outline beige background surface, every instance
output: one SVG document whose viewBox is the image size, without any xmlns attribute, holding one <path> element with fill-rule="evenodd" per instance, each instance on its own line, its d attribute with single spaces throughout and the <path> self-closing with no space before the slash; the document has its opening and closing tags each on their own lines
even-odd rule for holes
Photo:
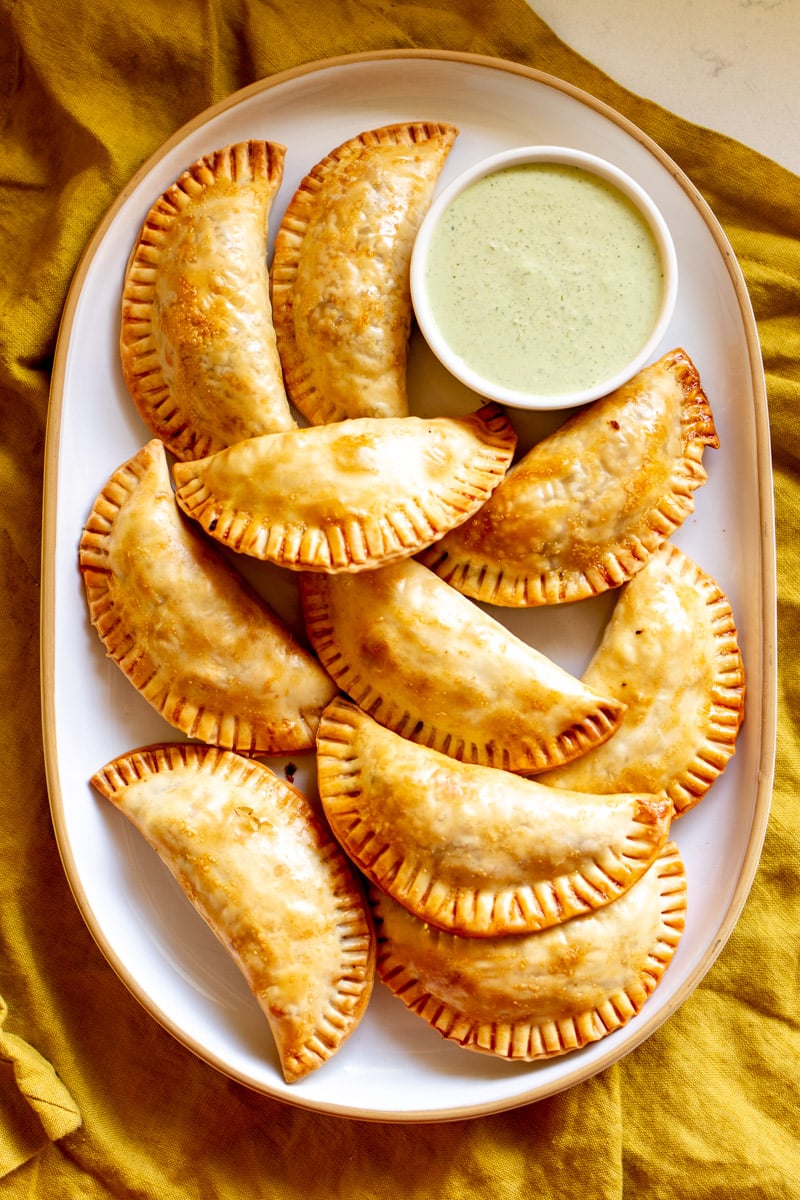
<svg viewBox="0 0 800 1200">
<path fill-rule="evenodd" d="M 564 41 L 626 87 L 693 122 L 730 135 L 800 174 L 800 135 L 796 126 L 800 109 L 800 74 L 797 51 L 800 40 L 800 0 L 671 0 L 663 5 L 647 0 L 528 0 L 531 7 Z"/>
</svg>

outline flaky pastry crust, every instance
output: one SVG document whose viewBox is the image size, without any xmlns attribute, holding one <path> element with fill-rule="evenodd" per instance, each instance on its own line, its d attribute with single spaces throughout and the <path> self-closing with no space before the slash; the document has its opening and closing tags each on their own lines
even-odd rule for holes
<svg viewBox="0 0 800 1200">
<path fill-rule="evenodd" d="M 422 561 L 464 594 L 498 605 L 524 607 L 575 601 L 597 595 L 630 579 L 694 509 L 694 493 L 707 479 L 702 460 L 705 447 L 719 445 L 712 414 L 696 368 L 682 349 L 670 352 L 613 393 L 571 416 L 558 430 L 541 440 L 512 467 L 503 483 L 476 516 L 424 553 Z"/>
<path fill-rule="evenodd" d="M 625 705 L 590 688 L 509 631 L 504 625 L 453 589 L 417 561 L 407 559 L 360 574 L 303 574 L 300 579 L 300 595 L 307 632 L 319 659 L 343 691 L 381 724 L 404 736 L 460 760 L 516 771 L 535 771 L 571 760 L 614 734 Z"/>
<path fill-rule="evenodd" d="M 238 552 L 294 570 L 332 572 L 362 571 L 414 554 L 476 511 L 502 479 L 513 455 L 517 437 L 510 422 L 498 405 L 489 404 L 467 417 L 360 418 L 249 439 L 205 459 L 173 466 L 177 500 L 182 509 L 200 524 L 211 537 Z"/>
<path fill-rule="evenodd" d="M 605 792 L 661 788 L 671 797 L 677 817 L 697 805 L 733 755 L 745 708 L 745 672 L 730 602 L 717 583 L 677 546 L 667 542 L 622 590 L 600 644 L 583 676 L 584 682 L 625 702 L 628 707 L 616 735 L 606 745 L 588 752 L 583 759 L 541 775 L 538 781 L 552 787 Z"/>
<path fill-rule="evenodd" d="M 287 390 L 294 404 L 313 425 L 363 416 L 407 416 L 406 371 L 407 347 L 412 318 L 409 269 L 416 232 L 433 196 L 434 187 L 458 131 L 451 125 L 433 122 L 398 123 L 362 133 L 334 149 L 309 172 L 290 201 L 276 237 L 271 273 L 274 320 Z"/>
<path fill-rule="evenodd" d="M 510 1061 L 530 1061 L 557 1056 L 599 1040 L 634 1018 L 661 980 L 674 955 L 685 926 L 686 884 L 684 868 L 675 842 L 668 842 L 654 863 L 632 887 L 610 905 L 540 932 L 487 939 L 458 936 L 424 923 L 375 886 L 370 889 L 378 939 L 377 974 L 384 984 L 412 1011 L 444 1037 L 464 1047 Z"/>
<path fill-rule="evenodd" d="M 285 1080 L 292 1084 L 325 1063 L 352 1033 L 365 1011 L 373 985 L 375 944 L 370 916 L 359 885 L 345 857 L 304 795 L 263 765 L 221 749 L 190 744 L 161 744 L 125 753 L 96 772 L 90 783 L 134 824 L 158 854 L 242 971 L 272 1029 Z"/>
<path fill-rule="evenodd" d="M 641 877 L 668 838 L 673 807 L 667 797 L 647 794 L 601 796 L 556 791 L 506 771 L 459 762 L 387 730 L 347 700 L 338 697 L 324 711 L 317 737 L 318 786 L 325 814 L 336 838 L 365 876 L 425 922 L 473 938 L 526 933 L 556 925 L 616 900 Z"/>
<path fill-rule="evenodd" d="M 108 654 L 132 684 L 168 723 L 193 738 L 248 754 L 292 753 L 313 748 L 320 713 L 337 689 L 313 655 L 301 645 L 279 617 L 222 558 L 217 548 L 185 519 L 175 503 L 163 444 L 154 438 L 111 475 L 95 501 L 80 540 L 79 565 L 85 585 L 90 618 Z"/>
<path fill-rule="evenodd" d="M 253 140 L 232 145 L 199 159 L 161 196 L 148 213 L 127 265 L 123 294 L 120 345 L 123 374 L 134 403 L 147 426 L 180 460 L 203 457 L 241 439 L 295 426 L 285 393 L 272 318 L 267 265 L 268 216 L 282 179 L 285 148 L 277 143 Z"/>
</svg>

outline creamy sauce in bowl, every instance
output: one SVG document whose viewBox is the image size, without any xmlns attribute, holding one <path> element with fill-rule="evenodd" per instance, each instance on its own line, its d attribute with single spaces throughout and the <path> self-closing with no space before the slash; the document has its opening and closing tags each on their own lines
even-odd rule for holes
<svg viewBox="0 0 800 1200">
<path fill-rule="evenodd" d="M 639 361 L 663 326 L 674 282 L 665 227 L 656 232 L 652 216 L 613 180 L 575 161 L 525 160 L 521 151 L 522 160 L 487 171 L 448 191 L 421 231 L 412 272 L 412 285 L 418 321 L 435 354 L 469 387 L 508 403 L 579 403 L 621 382 L 645 363 Z"/>
</svg>

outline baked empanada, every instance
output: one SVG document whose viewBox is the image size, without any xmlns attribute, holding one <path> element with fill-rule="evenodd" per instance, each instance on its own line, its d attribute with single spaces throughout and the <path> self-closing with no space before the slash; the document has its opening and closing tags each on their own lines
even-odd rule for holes
<svg viewBox="0 0 800 1200">
<path fill-rule="evenodd" d="M 457 589 L 474 598 L 498 605 L 525 607 L 574 601 L 599 594 L 630 579 L 694 509 L 694 491 L 707 480 L 702 458 L 705 446 L 719 446 L 712 415 L 695 367 L 683 350 L 675 350 L 636 375 L 629 383 L 570 417 L 559 429 L 539 442 L 512 467 L 502 484 L 476 516 L 424 553 L 422 560 Z"/>
<path fill-rule="evenodd" d="M 551 789 L 506 771 L 458 762 L 424 746 L 417 745 L 378 724 L 349 701 L 335 698 L 322 715 L 317 737 L 317 771 L 320 796 L 329 825 L 340 844 L 364 874 L 420 919 L 452 932 L 480 938 L 531 932 L 552 926 L 616 900 L 641 877 L 668 838 L 673 807 L 667 797 L 643 794 L 600 797 Z"/>
<path fill-rule="evenodd" d="M 365 570 L 398 557 L 410 556 L 476 511 L 504 476 L 517 443 L 513 428 L 500 407 L 490 403 L 467 417 L 355 419 L 249 439 L 204 460 L 174 464 L 177 501 L 211 536 L 238 552 L 296 570 L 332 572 Z"/>
<path fill-rule="evenodd" d="M 411 254 L 418 227 L 430 203 L 438 177 L 458 131 L 448 124 L 413 122 L 368 131 L 345 142 L 319 162 L 302 181 L 286 211 L 276 237 L 271 273 L 274 320 L 287 391 L 293 403 L 313 425 L 354 417 L 404 416 L 408 411 L 406 388 L 407 347 L 412 317 L 409 274 Z"/>
<path fill-rule="evenodd" d="M 377 970 L 379 978 L 403 1003 L 445 1037 L 468 1049 L 515 1061 L 529 1061 L 559 1055 L 603 1038 L 635 1017 L 656 987 L 672 959 L 685 925 L 686 893 L 685 871 L 675 843 L 668 842 L 655 862 L 623 896 L 603 908 L 534 934 L 478 939 L 445 932 L 423 922 L 377 888 L 370 889 L 378 939 Z"/>
<path fill-rule="evenodd" d="M 267 262 L 268 215 L 282 179 L 285 147 L 267 141 L 248 141 L 228 146 L 199 160 L 180 176 L 150 210 L 129 260 L 124 283 L 120 345 L 124 379 L 142 419 L 179 459 L 202 457 L 240 439 L 295 426 L 286 397 L 272 319 Z"/>
<path fill-rule="evenodd" d="M 132 822 L 158 854 L 243 973 L 270 1025 L 286 1082 L 296 1082 L 330 1058 L 359 1024 L 373 987 L 375 944 L 368 908 L 350 865 L 305 796 L 264 766 L 228 751 L 191 744 L 162 744 L 133 751 L 110 762 L 92 777 L 91 784 Z"/>
<path fill-rule="evenodd" d="M 745 688 L 744 669 L 730 603 L 715 581 L 674 544 L 667 544 L 654 554 L 640 572 L 623 588 L 600 644 L 582 679 L 585 683 L 627 703 L 627 710 L 615 737 L 577 761 L 540 776 L 539 782 L 555 787 L 603 793 L 632 790 L 666 790 L 679 816 L 699 801 L 732 757 L 744 712 Z"/>
<path fill-rule="evenodd" d="M 300 591 L 306 628 L 320 660 L 343 691 L 378 722 L 405 737 L 460 760 L 517 771 L 545 769 L 543 765 L 568 761 L 609 737 L 619 724 L 625 704 L 597 693 L 511 633 L 503 625 L 414 560 L 405 560 L 358 575 L 301 575 Z"/>
<path fill-rule="evenodd" d="M 96 499 L 79 543 L 79 564 L 85 583 L 90 616 L 109 656 L 164 719 L 189 736 L 249 754 L 291 753 L 312 748 L 320 713 L 337 690 L 312 654 L 303 648 L 280 619 L 221 557 L 219 550 L 185 519 L 175 504 L 163 445 L 155 438 L 113 474 Z"/>
</svg>

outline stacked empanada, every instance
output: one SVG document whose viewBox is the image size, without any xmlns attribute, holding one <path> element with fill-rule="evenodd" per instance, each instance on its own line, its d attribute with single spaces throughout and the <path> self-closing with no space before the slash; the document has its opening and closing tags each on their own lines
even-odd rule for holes
<svg viewBox="0 0 800 1200">
<path fill-rule="evenodd" d="M 305 176 L 284 211 L 267 271 L 267 232 L 283 175 L 284 146 L 254 139 L 207 155 L 185 171 L 150 209 L 129 260 L 123 294 L 121 350 L 124 379 L 153 438 L 107 479 L 86 522 L 79 553 L 91 618 L 109 655 L 143 696 L 187 740 L 131 750 L 100 769 L 91 782 L 143 832 L 234 958 L 266 1013 L 286 1081 L 294 1082 L 326 1061 L 356 1028 L 369 1000 L 373 974 L 439 1033 L 470 1049 L 524 1062 L 576 1049 L 620 1027 L 639 1011 L 674 955 L 685 921 L 686 881 L 671 821 L 698 802 L 733 753 L 743 713 L 744 677 L 732 613 L 724 593 L 668 539 L 694 508 L 693 494 L 705 481 L 703 449 L 719 444 L 710 408 L 692 360 L 677 348 L 518 457 L 515 424 L 498 405 L 481 403 L 465 417 L 410 415 L 406 390 L 407 348 L 413 316 L 408 276 L 413 241 L 457 132 L 445 123 L 414 121 L 367 131 L 335 148 Z M 613 587 L 621 591 L 603 640 L 581 680 L 514 634 L 486 605 L 525 607 L 581 602 Z M 303 628 L 291 629 L 236 571 L 237 555 L 285 569 L 297 588 Z M 256 758 L 315 751 L 321 809 Z"/>
</svg>

